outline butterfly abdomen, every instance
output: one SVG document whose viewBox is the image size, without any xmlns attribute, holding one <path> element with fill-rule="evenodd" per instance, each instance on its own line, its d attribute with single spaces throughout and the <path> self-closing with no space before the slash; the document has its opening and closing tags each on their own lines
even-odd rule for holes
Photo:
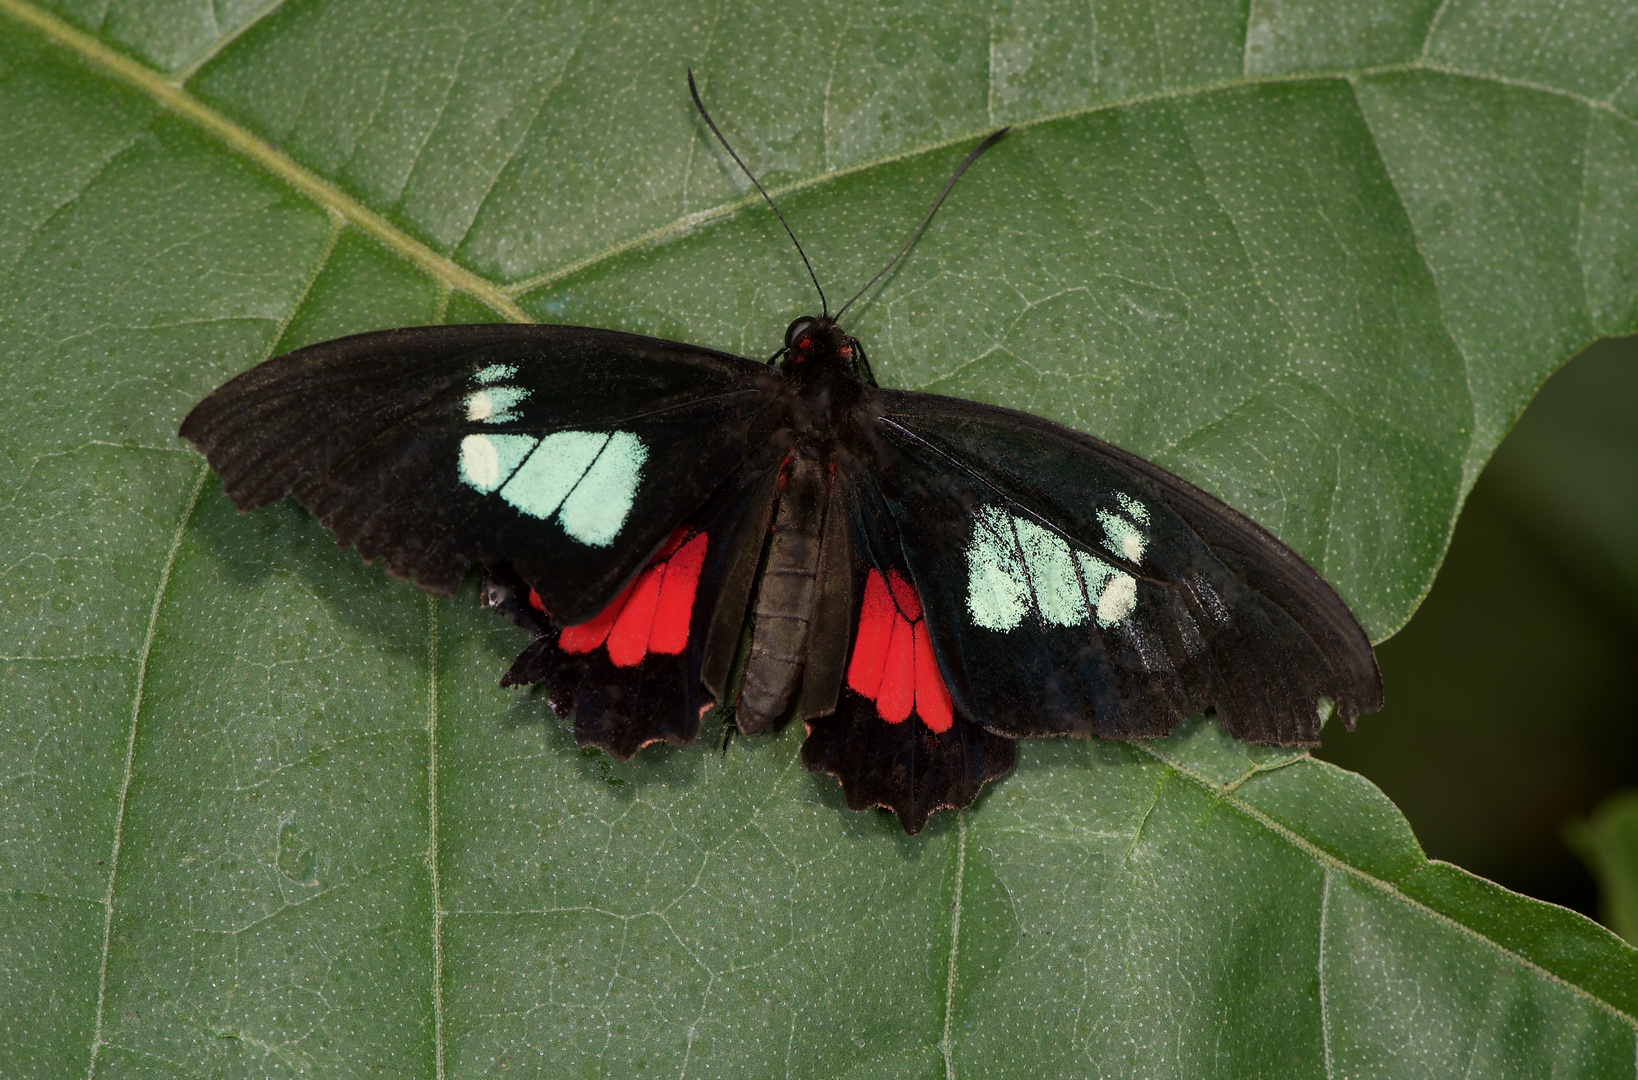
<svg viewBox="0 0 1638 1080">
<path fill-rule="evenodd" d="M 767 561 L 756 596 L 751 647 L 737 705 L 738 727 L 748 735 L 765 729 L 785 712 L 801 680 L 814 613 L 828 485 L 828 470 L 822 461 L 797 453 L 785 464 Z"/>
</svg>

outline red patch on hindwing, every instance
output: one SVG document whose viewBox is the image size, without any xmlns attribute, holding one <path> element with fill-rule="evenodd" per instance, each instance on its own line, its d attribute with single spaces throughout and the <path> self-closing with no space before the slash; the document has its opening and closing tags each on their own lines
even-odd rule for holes
<svg viewBox="0 0 1638 1080">
<path fill-rule="evenodd" d="M 936 734 L 945 732 L 954 724 L 951 696 L 935 661 L 919 598 L 914 589 L 896 570 L 889 570 L 885 579 L 879 570 L 871 569 L 867 577 L 852 656 L 847 673 L 847 687 L 875 702 L 880 718 L 891 725 L 901 723 L 914 711 L 925 726 Z"/>
<path fill-rule="evenodd" d="M 644 571 L 601 612 L 586 622 L 563 628 L 556 644 L 563 653 L 586 654 L 606 643 L 609 658 L 614 667 L 636 667 L 647 654 L 677 655 L 686 648 L 695 596 L 708 545 L 707 533 L 689 533 L 681 527 Z"/>
<path fill-rule="evenodd" d="M 686 645 L 697 586 L 706 555 L 707 536 L 703 532 L 670 556 L 656 606 L 649 642 L 649 651 L 669 655 L 680 654 Z"/>
<path fill-rule="evenodd" d="M 630 667 L 640 663 L 647 650 L 664 572 L 664 565 L 648 567 L 629 590 L 624 604 L 608 635 L 606 645 L 611 662 L 617 667 Z"/>
<path fill-rule="evenodd" d="M 953 725 L 953 709 L 952 698 L 939 670 L 933 652 L 925 620 L 919 620 L 914 625 L 914 650 L 916 711 L 928 728 L 936 733 L 943 733 Z"/>
</svg>

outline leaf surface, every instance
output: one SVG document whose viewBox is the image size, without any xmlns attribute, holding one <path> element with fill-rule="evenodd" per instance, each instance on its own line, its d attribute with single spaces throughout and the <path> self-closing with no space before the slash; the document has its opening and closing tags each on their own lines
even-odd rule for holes
<svg viewBox="0 0 1638 1080">
<path fill-rule="evenodd" d="M 215 384 L 278 351 L 344 333 L 415 323 L 525 317 L 633 329 L 761 357 L 813 302 L 780 231 L 694 120 L 681 77 L 692 63 L 720 122 L 779 197 L 835 300 L 870 278 L 977 136 L 1013 124 L 854 324 L 884 381 L 1024 407 L 1104 436 L 1192 478 L 1268 525 L 1328 575 L 1378 639 L 1403 623 L 1429 585 L 1470 482 L 1547 373 L 1593 338 L 1636 328 L 1638 17 L 1622 3 L 1160 4 L 551 6 L 362 3 L 0 3 L 0 528 L 0 1070 L 9 1076 L 553 1075 L 1610 1075 L 1633 1070 L 1638 971 L 1634 952 L 1594 924 L 1424 859 L 1399 813 L 1368 782 L 1299 754 L 1244 748 L 1199 723 L 1154 746 L 1038 744 L 979 806 L 909 839 L 798 766 L 798 733 L 609 762 L 580 752 L 541 702 L 494 685 L 522 638 L 462 597 L 436 603 L 364 566 L 288 504 L 237 516 L 174 429 Z"/>
</svg>

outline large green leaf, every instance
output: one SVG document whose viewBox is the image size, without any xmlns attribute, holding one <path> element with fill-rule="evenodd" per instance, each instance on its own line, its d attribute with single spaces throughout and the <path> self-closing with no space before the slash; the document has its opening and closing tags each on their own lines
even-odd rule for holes
<svg viewBox="0 0 1638 1080">
<path fill-rule="evenodd" d="M 834 292 L 867 279 L 978 133 L 1016 124 L 856 322 L 885 381 L 1019 405 L 1100 433 L 1193 478 L 1266 523 L 1324 570 L 1378 638 L 1403 623 L 1428 585 L 1470 481 L 1546 374 L 1588 340 L 1638 326 L 1638 12 L 1625 3 L 1199 4 L 555 6 L 316 1 L 0 3 L 0 543 L 0 887 L 0 1069 L 6 1076 L 629 1074 L 805 1075 L 1602 1075 L 1633 1070 L 1638 956 L 1596 925 L 1423 859 L 1401 816 L 1366 781 L 1298 754 L 1241 748 L 1205 724 L 1151 746 L 1042 744 L 976 808 L 907 839 L 890 819 L 846 813 L 833 783 L 800 770 L 796 733 L 611 763 L 579 752 L 541 702 L 494 686 L 520 637 L 461 598 L 436 603 L 368 569 L 288 505 L 239 517 L 173 431 L 188 407 L 221 379 L 294 344 L 384 325 L 524 316 L 625 327 L 762 356 L 812 300 L 780 232 L 692 119 L 681 72 L 692 63 L 725 126 L 776 190 Z"/>
</svg>

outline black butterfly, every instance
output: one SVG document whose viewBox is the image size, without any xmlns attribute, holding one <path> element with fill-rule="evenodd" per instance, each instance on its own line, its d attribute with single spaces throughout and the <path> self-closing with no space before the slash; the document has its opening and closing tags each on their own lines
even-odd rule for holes
<svg viewBox="0 0 1638 1080">
<path fill-rule="evenodd" d="M 442 326 L 392 330 L 324 342 L 271 359 L 215 390 L 182 423 L 242 511 L 292 495 L 345 543 L 430 592 L 451 595 L 475 563 L 482 569 L 482 598 L 535 636 L 501 681 L 506 685 L 544 683 L 558 714 L 572 714 L 577 741 L 624 760 L 650 742 L 691 743 L 707 710 L 724 699 L 749 615 L 749 639 L 734 709 L 739 731 L 760 732 L 794 712 L 805 722 L 804 765 L 838 776 L 851 808 L 887 807 L 915 834 L 935 809 L 970 806 L 983 784 L 1009 772 L 1021 737 L 1158 737 L 1184 717 L 1211 707 L 1224 730 L 1247 741 L 1288 745 L 1316 742 L 1327 697 L 1345 722 L 1381 706 L 1381 683 L 1368 638 L 1335 592 L 1302 559 L 1246 517 L 1158 466 L 1083 433 L 1004 407 L 877 387 L 862 346 L 837 325 L 842 310 L 795 320 L 769 363 L 616 331 L 545 325 Z M 898 256 L 909 248 L 965 169 L 1001 132 L 970 153 Z"/>
</svg>

